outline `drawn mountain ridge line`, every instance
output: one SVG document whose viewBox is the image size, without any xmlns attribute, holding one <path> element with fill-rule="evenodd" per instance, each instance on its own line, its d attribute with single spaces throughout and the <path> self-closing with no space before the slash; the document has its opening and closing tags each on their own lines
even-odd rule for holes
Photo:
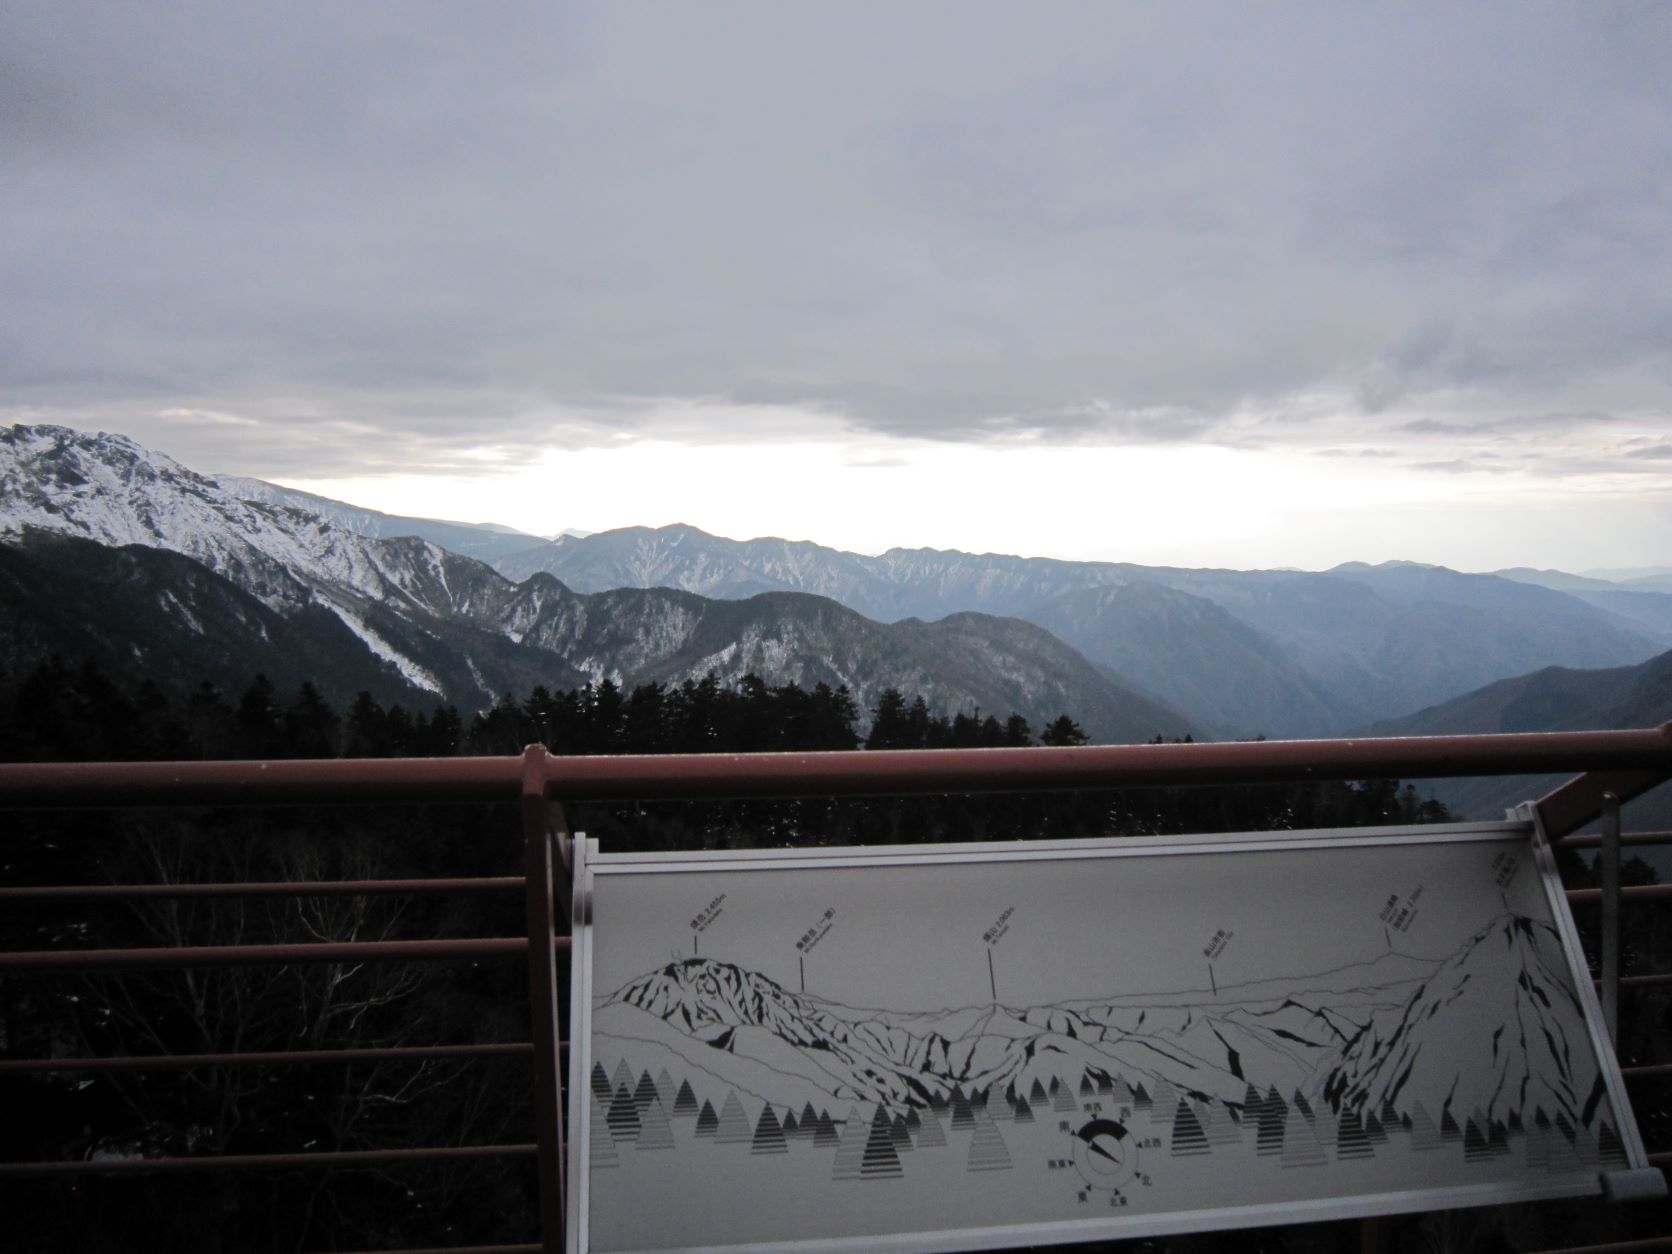
<svg viewBox="0 0 1672 1254">
<path fill-rule="evenodd" d="M 1085 999 L 1072 999 L 1054 1004 L 1069 1006 L 1094 1005 L 1187 1005 L 1204 1000 L 1222 1004 L 1239 1001 L 1268 1000 L 1286 990 L 1302 987 L 1313 993 L 1330 992 L 1353 994 L 1387 991 L 1428 978 L 1450 955 L 1424 957 L 1392 949 L 1374 959 L 1352 962 L 1298 976 L 1266 976 L 1161 992 L 1140 992 Z"/>
<path fill-rule="evenodd" d="M 1383 993 L 1401 984 L 1414 984 L 1429 977 L 1450 955 L 1427 958 L 1392 950 L 1375 958 L 1296 976 L 1266 976 L 1218 985 L 1062 999 L 1045 1005 L 1062 1009 L 1190 1006 L 1205 1000 L 1221 1005 L 1270 1000 L 1299 986 L 1313 992 L 1337 992 L 1347 995 Z M 1020 1013 L 1000 1001 L 911 1009 L 858 1005 L 811 993 L 789 990 L 771 977 L 725 959 L 698 956 L 678 959 L 626 982 L 619 990 L 594 997 L 597 1007 L 628 999 L 631 989 L 680 970 L 712 974 L 718 981 L 746 984 L 752 998 L 768 996 L 840 1015 L 863 1016 L 892 1023 L 936 1020 L 957 1015 L 984 1016 L 1000 1010 Z"/>
<path fill-rule="evenodd" d="M 1413 977 L 1415 958 L 1358 964 L 1387 978 L 1386 985 L 1365 984 L 1351 967 L 1324 973 L 1324 982 L 1349 988 L 1309 989 L 1305 977 L 1252 982 L 1274 987 L 1270 998 L 1249 997 L 1246 984 L 1215 1000 L 1156 1004 L 1177 994 L 1129 995 L 1016 1009 L 998 1003 L 939 1012 L 865 1011 L 785 989 L 764 975 L 716 958 L 686 958 L 629 981 L 599 1002 L 594 1031 L 607 1037 L 655 1039 L 659 1050 L 713 1074 L 749 1073 L 747 1089 L 762 1100 L 797 1107 L 814 1091 L 826 1102 L 869 1102 L 905 1112 L 962 1093 L 994 1093 L 1013 1101 L 1038 1085 L 1164 1086 L 1240 1115 L 1249 1086 L 1303 1095 L 1337 1113 L 1409 1115 L 1418 1102 L 1439 1113 L 1478 1114 L 1490 1128 L 1542 1120 L 1573 1128 L 1591 1123 L 1600 1079 L 1591 1063 L 1578 1075 L 1575 1061 L 1590 1054 L 1572 1043 L 1585 1029 L 1553 928 L 1506 913 L 1486 923 L 1445 959 L 1426 962 L 1427 975 Z M 1468 1031 L 1439 1030 L 1456 1015 L 1468 1015 Z"/>
<path fill-rule="evenodd" d="M 772 1106 L 799 1108 L 796 1103 L 774 1099 L 784 1093 L 783 1083 L 774 1086 L 739 1076 L 734 1066 L 726 1074 L 702 1064 L 700 1057 L 692 1058 L 679 1054 L 679 1060 L 710 1080 L 722 1091 L 733 1091 L 749 1097 L 762 1108 Z M 649 1052 L 666 1048 L 666 1042 L 648 1037 L 632 1037 L 610 1033 L 607 1039 L 619 1046 L 648 1048 Z M 792 1071 L 781 1071 L 764 1062 L 753 1060 L 759 1068 L 782 1082 L 802 1080 L 807 1078 Z M 839 1083 L 839 1078 L 832 1074 L 829 1078 L 832 1084 Z"/>
</svg>

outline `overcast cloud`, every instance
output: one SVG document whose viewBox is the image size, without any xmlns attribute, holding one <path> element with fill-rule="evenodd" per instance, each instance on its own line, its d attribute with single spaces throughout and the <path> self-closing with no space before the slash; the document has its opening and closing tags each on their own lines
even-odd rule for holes
<svg viewBox="0 0 1672 1254">
<path fill-rule="evenodd" d="M 124 429 L 195 464 L 291 478 L 482 466 L 496 448 L 608 448 L 636 435 L 685 442 L 862 439 L 982 443 L 1180 444 L 1376 455 L 1441 474 L 1484 472 L 1494 454 L 1545 476 L 1616 474 L 1663 493 L 1672 398 L 1672 8 L 1661 5 L 992 5 L 157 3 L 12 2 L 0 9 L 0 406 L 9 417 Z"/>
</svg>

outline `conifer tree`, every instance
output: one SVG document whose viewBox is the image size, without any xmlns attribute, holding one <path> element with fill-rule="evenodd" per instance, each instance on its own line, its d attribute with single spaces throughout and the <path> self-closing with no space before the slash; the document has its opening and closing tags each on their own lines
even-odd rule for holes
<svg viewBox="0 0 1672 1254">
<path fill-rule="evenodd" d="M 1089 738 L 1082 728 L 1068 714 L 1062 714 L 1041 733 L 1041 743 L 1048 746 L 1072 746 L 1085 744 Z"/>
<path fill-rule="evenodd" d="M 872 710 L 873 720 L 871 729 L 865 743 L 866 749 L 893 749 L 910 747 L 910 730 L 907 720 L 906 703 L 903 695 L 898 689 L 891 687 L 885 689 L 879 696 L 877 707 Z"/>
<path fill-rule="evenodd" d="M 624 719 L 624 746 L 627 752 L 637 754 L 649 754 L 666 752 L 668 748 L 668 736 L 666 691 L 660 683 L 651 683 L 637 686 L 628 698 Z"/>
<path fill-rule="evenodd" d="M 282 718 L 283 730 L 284 757 L 313 758 L 336 756 L 341 723 L 335 712 L 325 701 L 311 681 L 304 681 Z"/>
</svg>

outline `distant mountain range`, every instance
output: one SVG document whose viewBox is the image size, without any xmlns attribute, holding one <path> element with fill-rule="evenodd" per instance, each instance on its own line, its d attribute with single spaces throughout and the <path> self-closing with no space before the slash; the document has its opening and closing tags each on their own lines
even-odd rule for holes
<svg viewBox="0 0 1672 1254">
<path fill-rule="evenodd" d="M 783 539 L 727 540 L 681 525 L 542 539 L 504 527 L 391 516 L 246 478 L 203 476 L 124 437 L 40 426 L 0 429 L 0 586 L 10 617 L 0 629 L 0 657 L 15 659 L 70 640 L 181 672 L 298 674 L 297 648 L 337 695 L 359 690 L 478 708 L 504 693 L 611 677 L 624 684 L 756 673 L 769 683 L 846 684 L 867 709 L 886 686 L 922 693 L 937 711 L 1020 712 L 1037 724 L 1068 711 L 1100 742 L 1192 733 L 1200 737 L 1336 735 L 1423 714 L 1478 689 L 1551 667 L 1618 670 L 1641 664 L 1672 644 L 1672 593 L 1654 589 L 1655 572 L 1633 572 L 1636 585 L 1522 568 L 1486 576 L 1409 563 L 1347 564 L 1326 572 L 1201 570 L 899 548 L 874 557 Z M 98 591 L 111 583 L 116 551 L 129 595 L 120 610 Z M 1438 731 L 1452 713 L 1429 716 Z"/>
<path fill-rule="evenodd" d="M 1576 576 L 1557 571 L 1531 571 L 1523 568 L 1497 572 L 1501 577 L 1571 593 L 1579 599 L 1634 623 L 1654 634 L 1663 634 L 1672 631 L 1672 569 L 1658 574 L 1628 571 L 1634 578 L 1612 582 L 1593 576 Z"/>
<path fill-rule="evenodd" d="M 544 572 L 514 583 L 485 563 L 415 536 L 382 539 L 362 510 L 330 520 L 286 494 L 229 487 L 120 436 L 82 434 L 58 426 L 0 429 L 0 658 L 15 667 L 50 650 L 82 652 L 172 677 L 242 684 L 258 669 L 277 681 L 306 674 L 339 702 L 361 689 L 410 703 L 449 701 L 469 712 L 538 684 L 561 689 L 608 677 L 626 686 L 701 678 L 711 670 L 728 683 L 752 672 L 769 684 L 845 685 L 866 709 L 890 686 L 923 696 L 935 712 L 1021 713 L 1037 726 L 1069 711 L 1095 740 L 1118 743 L 1199 730 L 1182 714 L 1102 673 L 1069 647 L 1033 625 L 971 612 L 934 622 L 877 623 L 826 598 L 792 592 L 721 601 L 670 588 L 626 588 L 579 594 Z"/>
<path fill-rule="evenodd" d="M 1483 684 L 1546 665 L 1611 666 L 1639 662 L 1672 644 L 1672 595 L 1628 592 L 1618 607 L 1519 579 L 1403 563 L 1343 565 L 1327 572 L 1198 570 L 899 548 L 874 557 L 780 539 L 726 540 L 677 524 L 657 529 L 628 528 L 553 542 L 496 561 L 502 572 L 518 578 L 544 570 L 578 591 L 666 585 L 722 599 L 788 589 L 825 595 L 881 622 L 975 611 L 1023 619 L 1045 628 L 1126 684 L 1148 691 L 1220 736 L 1333 736 L 1458 695 Z"/>
</svg>

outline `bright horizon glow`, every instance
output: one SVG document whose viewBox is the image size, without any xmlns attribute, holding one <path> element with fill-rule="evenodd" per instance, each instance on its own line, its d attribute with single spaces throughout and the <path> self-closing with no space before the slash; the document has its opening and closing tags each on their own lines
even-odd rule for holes
<svg viewBox="0 0 1672 1254">
<path fill-rule="evenodd" d="M 503 524 L 537 535 L 683 523 L 731 540 L 776 537 L 872 555 L 896 547 L 1205 567 L 1325 569 L 1346 561 L 1414 560 L 1476 571 L 1523 565 L 1568 569 L 1657 564 L 1672 542 L 1664 508 L 1650 497 L 1634 508 L 1628 485 L 1603 481 L 1555 484 L 1385 469 L 1374 461 L 1216 447 L 989 446 L 903 441 L 691 444 L 644 439 L 607 448 L 550 451 L 524 467 L 485 454 L 479 473 L 442 472 L 280 480 L 288 486 L 392 514 Z M 1622 543 L 1599 552 L 1591 541 L 1609 516 Z"/>
</svg>

